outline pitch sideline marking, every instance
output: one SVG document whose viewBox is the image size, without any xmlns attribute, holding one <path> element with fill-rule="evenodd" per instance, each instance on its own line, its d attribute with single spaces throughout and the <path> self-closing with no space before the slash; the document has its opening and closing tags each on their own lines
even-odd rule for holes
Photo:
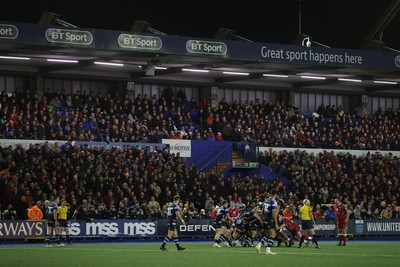
<svg viewBox="0 0 400 267">
<path fill-rule="evenodd" d="M 51 248 L 43 247 L 0 247 L 0 250 L 16 250 L 27 249 L 31 250 L 56 249 L 68 250 L 83 251 L 104 251 L 113 252 L 126 251 L 128 250 L 132 252 L 158 252 L 161 250 L 155 249 L 146 249 L 124 248 L 82 248 L 60 247 L 55 246 Z M 395 255 L 379 254 L 375 255 L 367 254 L 358 254 L 330 253 L 321 253 L 313 252 L 299 253 L 281 252 L 277 252 L 277 255 L 312 255 L 335 256 L 343 256 L 376 257 L 389 257 L 400 258 L 400 255 Z M 180 252 L 178 253 L 185 253 L 189 252 L 190 253 L 194 252 L 195 253 L 230 253 L 253 254 L 257 255 L 255 251 L 251 251 L 231 250 L 232 251 L 224 250 L 217 250 L 219 249 L 211 250 L 203 250 L 185 250 L 185 252 Z M 163 253 L 174 252 L 178 252 L 175 250 L 171 250 Z"/>
</svg>

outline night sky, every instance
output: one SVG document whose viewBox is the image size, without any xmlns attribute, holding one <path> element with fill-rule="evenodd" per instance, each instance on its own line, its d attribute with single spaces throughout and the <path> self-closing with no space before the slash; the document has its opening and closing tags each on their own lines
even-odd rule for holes
<svg viewBox="0 0 400 267">
<path fill-rule="evenodd" d="M 44 1 L 38 0 L 16 1 L 3 0 L 0 12 L 0 21 L 37 23 L 44 11 L 54 12 L 61 15 L 61 19 L 80 27 L 129 31 L 136 20 L 144 20 L 150 22 L 154 28 L 170 35 L 188 36 L 208 38 L 213 38 L 219 27 L 226 27 L 234 30 L 238 35 L 257 42 L 292 44 L 299 32 L 312 36 L 314 40 L 334 48 L 346 48 L 357 49 L 393 0 L 366 1 L 356 0 L 303 0 L 301 6 L 301 23 L 299 23 L 299 0 L 284 0 L 240 1 L 242 4 L 222 4 L 218 1 L 161 1 L 166 3 L 160 4 L 159 1 L 129 1 L 129 5 L 122 3 L 128 1 L 107 1 L 108 4 L 98 4 L 105 1 L 91 1 L 87 0 L 75 1 Z M 400 14 L 397 14 L 385 30 L 382 39 L 387 46 L 400 50 Z"/>
</svg>

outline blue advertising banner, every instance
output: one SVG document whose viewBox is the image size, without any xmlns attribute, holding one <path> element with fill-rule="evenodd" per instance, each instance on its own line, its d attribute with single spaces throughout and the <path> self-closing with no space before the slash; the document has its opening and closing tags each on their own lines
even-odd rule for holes
<svg viewBox="0 0 400 267">
<path fill-rule="evenodd" d="M 151 237 L 160 238 L 165 237 L 168 231 L 167 223 L 167 219 L 161 219 L 157 221 L 149 220 L 136 220 L 123 219 L 119 220 L 96 220 L 92 221 L 84 220 L 70 220 L 70 236 L 77 238 L 144 238 Z M 368 220 L 349 220 L 348 225 L 348 234 L 359 236 L 369 236 L 373 235 L 386 236 L 400 236 L 400 221 L 393 219 L 370 219 Z M 16 239 L 30 237 L 44 237 L 46 224 L 44 221 L 33 222 L 19 220 L 21 221 L 3 221 L 0 225 L 0 237 L 6 239 Z M 184 225 L 179 222 L 177 227 L 179 236 L 184 237 L 203 237 L 212 238 L 215 234 L 214 219 L 191 219 Z M 337 230 L 336 221 L 321 219 L 316 221 L 314 228 L 317 236 L 321 236 L 332 237 L 337 235 Z M 301 225 L 301 220 L 294 221 Z M 285 230 L 286 234 L 291 235 L 288 231 Z"/>
<path fill-rule="evenodd" d="M 78 28 L 74 29 L 21 23 L 0 22 L 0 42 L 11 42 L 25 44 L 45 46 L 60 46 L 69 47 L 73 46 L 93 49 L 124 50 L 151 53 L 209 57 L 258 62 L 305 64 L 325 66 L 355 67 L 381 69 L 400 70 L 400 55 L 396 53 L 348 49 L 340 49 L 320 47 L 308 47 L 297 45 L 237 41 L 173 36 L 161 36 L 142 33 L 138 34 L 133 32 Z"/>
<path fill-rule="evenodd" d="M 356 221 L 357 229 L 357 234 L 362 235 L 400 235 L 400 221 L 397 219 L 369 219 L 367 220 L 358 220 Z M 362 224 L 362 229 L 361 227 Z"/>
<path fill-rule="evenodd" d="M 153 237 L 157 236 L 157 221 L 147 220 L 140 221 L 136 220 L 124 220 L 96 220 L 92 221 L 80 220 L 70 220 L 70 235 L 74 237 L 80 238 L 89 237 L 110 238 L 117 237 L 121 238 L 146 237 Z"/>
<path fill-rule="evenodd" d="M 168 230 L 167 219 L 161 219 L 156 221 L 148 220 L 134 220 L 122 219 L 120 220 L 96 220 L 92 221 L 78 220 L 71 220 L 70 225 L 70 230 L 71 236 L 79 238 L 89 237 L 110 238 L 131 238 L 154 237 L 162 237 L 167 235 Z M 214 219 L 191 219 L 184 225 L 178 222 L 177 227 L 179 236 L 186 237 L 211 237 L 215 235 Z M 337 229 L 335 221 L 318 220 L 314 226 L 317 236 L 335 236 L 337 233 Z M 353 234 L 354 230 L 354 221 L 350 221 L 348 232 Z M 301 225 L 300 221 L 295 221 Z M 287 234 L 291 235 L 288 231 Z"/>
<path fill-rule="evenodd" d="M 179 222 L 178 223 L 177 227 L 179 236 L 188 236 L 186 237 L 195 236 L 214 236 L 215 234 L 215 229 L 213 223 L 214 220 L 210 219 L 190 219 L 189 221 L 185 222 L 185 226 Z M 164 219 L 162 220 L 158 220 L 157 227 L 157 233 L 159 236 L 163 236 L 167 234 L 167 221 L 168 220 Z"/>
</svg>

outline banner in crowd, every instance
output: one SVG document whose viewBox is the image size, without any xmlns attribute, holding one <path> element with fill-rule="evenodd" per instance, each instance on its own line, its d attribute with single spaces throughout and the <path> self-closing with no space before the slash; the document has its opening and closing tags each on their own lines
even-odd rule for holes
<svg viewBox="0 0 400 267">
<path fill-rule="evenodd" d="M 41 238 L 45 237 L 47 229 L 47 225 L 46 221 L 34 221 L 12 220 L 0 220 L 0 239 L 18 239 L 37 238 Z"/>
<path fill-rule="evenodd" d="M 175 154 L 180 153 L 180 156 L 190 158 L 191 156 L 191 142 L 190 140 L 186 140 L 168 139 L 162 139 L 162 144 L 169 145 L 170 152 Z"/>
<path fill-rule="evenodd" d="M 14 150 L 14 147 L 15 149 L 16 145 L 20 145 L 25 149 L 29 149 L 29 145 L 32 144 L 37 144 L 42 145 L 46 142 L 48 142 L 50 146 L 52 146 L 56 143 L 59 143 L 60 146 L 65 143 L 67 142 L 65 141 L 45 140 L 34 140 L 16 139 L 1 139 L 0 142 L 0 146 L 3 147 L 12 146 Z"/>
<path fill-rule="evenodd" d="M 158 143 L 142 143 L 122 142 L 99 142 L 79 141 L 75 141 L 74 140 L 73 145 L 77 145 L 81 147 L 82 148 L 86 145 L 87 147 L 91 149 L 97 146 L 98 147 L 105 147 L 108 149 L 116 148 L 117 147 L 119 148 L 129 146 L 133 148 L 138 147 L 141 149 L 139 150 L 145 150 L 147 146 L 148 147 L 150 148 L 150 152 L 154 152 L 157 148 L 159 148 L 163 151 L 166 146 L 166 145 Z"/>
</svg>

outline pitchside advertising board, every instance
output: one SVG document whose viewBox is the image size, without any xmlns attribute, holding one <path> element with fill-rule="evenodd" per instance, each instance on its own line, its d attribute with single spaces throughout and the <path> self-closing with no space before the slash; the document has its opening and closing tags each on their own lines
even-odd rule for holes
<svg viewBox="0 0 400 267">
<path fill-rule="evenodd" d="M 0 239 L 19 239 L 36 238 L 45 237 L 47 229 L 47 225 L 46 221 L 35 221 L 13 220 L 8 221 L 4 220 L 0 220 Z"/>
<path fill-rule="evenodd" d="M 167 235 L 168 229 L 167 219 L 162 219 L 157 221 L 147 220 L 143 221 L 131 220 L 98 220 L 94 221 L 72 220 L 70 224 L 71 236 L 78 237 L 87 237 L 112 238 L 116 237 L 121 238 L 163 237 Z M 187 237 L 211 237 L 215 235 L 215 231 L 214 220 L 210 219 L 191 219 L 184 225 L 178 222 L 177 227 L 180 236 Z M 318 235 L 325 236 L 333 236 L 337 234 L 337 229 L 334 221 L 329 221 L 321 220 L 314 226 Z M 350 222 L 349 225 L 349 233 L 354 233 L 354 223 Z"/>
<path fill-rule="evenodd" d="M 70 236 L 77 238 L 146 238 L 150 237 L 157 238 L 161 238 L 167 235 L 168 230 L 167 219 L 162 219 L 157 221 L 147 220 L 96 220 L 92 221 L 80 220 L 71 220 L 69 225 L 70 229 Z M 0 239 L 17 239 L 44 238 L 47 231 L 47 226 L 46 221 L 31 221 L 17 220 L 15 221 L 0 221 Z M 348 224 L 348 233 L 358 236 L 371 236 L 375 235 L 384 236 L 400 236 L 400 221 L 393 219 L 387 220 L 373 219 L 368 220 L 351 220 Z M 179 236 L 186 237 L 203 237 L 212 238 L 215 234 L 215 227 L 212 219 L 191 219 L 184 225 L 178 222 L 178 228 Z M 314 227 L 318 236 L 337 236 L 337 228 L 334 221 L 318 220 Z M 295 220 L 300 224 L 300 220 Z M 287 231 L 285 232 L 290 235 Z"/>
<path fill-rule="evenodd" d="M 358 235 L 400 235 L 400 221 L 395 219 L 384 219 L 386 220 L 378 219 L 371 219 L 369 220 L 356 220 L 355 223 L 355 234 Z"/>
<path fill-rule="evenodd" d="M 117 237 L 124 238 L 157 237 L 157 221 L 145 220 L 141 221 L 135 220 L 97 220 L 93 221 L 75 220 L 71 220 L 70 225 L 70 232 L 71 236 L 78 237 L 99 237 L 104 238 L 111 237 L 109 238 Z"/>
</svg>

